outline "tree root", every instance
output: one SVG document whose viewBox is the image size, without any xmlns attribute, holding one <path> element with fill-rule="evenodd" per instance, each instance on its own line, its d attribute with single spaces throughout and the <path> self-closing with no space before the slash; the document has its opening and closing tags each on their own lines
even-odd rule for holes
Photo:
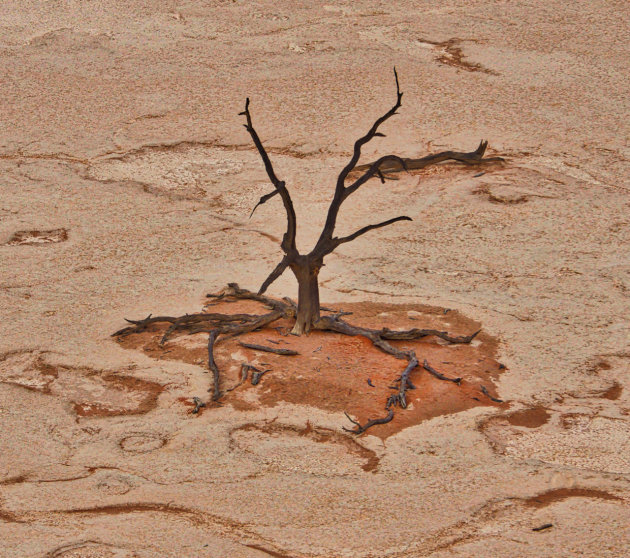
<svg viewBox="0 0 630 558">
<path fill-rule="evenodd" d="M 461 377 L 454 378 L 450 378 L 442 374 L 429 365 L 429 363 L 425 360 L 422 367 L 435 377 L 441 380 L 445 381 L 449 381 L 460 385 L 462 381 Z"/>
<path fill-rule="evenodd" d="M 345 412 L 344 413 L 351 422 L 356 425 L 356 429 L 350 429 L 343 427 L 341 428 L 345 431 L 357 435 L 361 434 L 371 427 L 377 425 L 381 424 L 385 424 L 389 422 L 393 419 L 394 415 L 394 411 L 391 409 L 389 409 L 387 416 L 382 418 L 376 419 L 371 419 L 367 421 L 363 426 L 357 421 L 353 419 Z"/>
<path fill-rule="evenodd" d="M 197 414 L 201 408 L 206 407 L 206 404 L 198 397 L 193 397 L 194 408 L 191 412 L 193 413 L 191 414 Z"/>
<path fill-rule="evenodd" d="M 255 350 L 286 356 L 294 356 L 299 354 L 297 351 L 290 349 L 269 347 L 261 345 L 241 342 L 238 342 L 241 346 Z"/>
<path fill-rule="evenodd" d="M 382 162 L 378 166 L 378 170 L 381 174 L 382 180 L 389 177 L 383 175 L 397 172 L 423 169 L 429 166 L 450 160 L 459 162 L 468 165 L 478 165 L 486 163 L 501 163 L 506 161 L 501 157 L 491 157 L 483 158 L 488 145 L 488 141 L 482 140 L 476 150 L 469 153 L 446 151 L 416 159 L 408 158 L 403 158 L 400 160 L 392 159 Z M 353 170 L 355 172 L 367 172 L 375 163 L 368 164 L 356 166 Z"/>
<path fill-rule="evenodd" d="M 141 320 L 126 320 L 130 325 L 115 332 L 112 336 L 123 337 L 145 331 L 151 324 L 166 323 L 170 324 L 160 341 L 161 346 L 176 334 L 208 333 L 208 368 L 213 374 L 212 386 L 208 390 L 212 395 L 212 401 L 218 401 L 223 394 L 220 389 L 220 372 L 214 358 L 214 347 L 220 341 L 262 328 L 282 318 L 295 318 L 296 312 L 295 303 L 289 299 L 278 300 L 240 288 L 237 283 L 231 283 L 221 293 L 206 295 L 220 302 L 234 302 L 238 300 L 253 300 L 266 306 L 270 311 L 264 314 L 235 314 L 205 313 L 189 314 L 179 317 L 149 315 Z M 378 349 L 399 359 L 407 361 L 407 365 L 392 387 L 397 391 L 385 401 L 386 417 L 369 420 L 363 425 L 346 415 L 356 427 L 352 429 L 342 428 L 356 435 L 361 434 L 373 426 L 390 422 L 394 417 L 394 407 L 398 406 L 404 410 L 407 406 L 406 391 L 416 388 L 410 380 L 410 373 L 421 365 L 414 351 L 396 348 L 388 341 L 415 340 L 430 336 L 436 337 L 448 343 L 468 344 L 475 338 L 479 331 L 467 336 L 455 336 L 443 331 L 428 329 L 391 330 L 387 328 L 377 329 L 354 326 L 341 318 L 349 313 L 337 311 L 333 314 L 321 316 L 313 325 L 313 329 L 337 332 L 345 335 L 366 337 Z M 258 384 L 262 376 L 271 369 L 262 370 L 245 363 L 241 369 L 241 381 L 225 392 L 232 391 L 245 382 L 250 370 L 252 386 Z M 297 355 L 296 350 L 277 348 L 240 342 L 243 347 L 283 355 Z M 462 378 L 450 378 L 437 371 L 425 359 L 422 368 L 437 378 L 460 385 Z M 195 412 L 205 405 L 199 398 L 195 398 Z M 482 388 L 483 393 L 495 401 L 486 390 Z"/>
<path fill-rule="evenodd" d="M 482 385 L 481 388 L 481 392 L 485 395 L 492 401 L 498 403 L 502 403 L 505 402 L 501 399 L 493 397 L 488 391 L 486 387 Z"/>
<path fill-rule="evenodd" d="M 219 334 L 219 330 L 215 329 L 210 332 L 208 343 L 208 366 L 213 374 L 213 386 L 207 390 L 209 391 L 213 390 L 213 401 L 217 401 L 221 397 L 219 381 L 219 371 L 215 361 L 213 352 L 214 344 Z"/>
</svg>

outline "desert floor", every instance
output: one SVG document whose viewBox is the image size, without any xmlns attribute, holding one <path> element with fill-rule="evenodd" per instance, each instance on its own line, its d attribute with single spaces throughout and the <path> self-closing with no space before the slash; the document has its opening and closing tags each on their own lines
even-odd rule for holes
<svg viewBox="0 0 630 558">
<path fill-rule="evenodd" d="M 0 11 L 0 466 L 0 556 L 5 557 L 317 557 L 622 556 L 630 543 L 630 191 L 628 165 L 628 5 L 621 1 L 474 2 L 322 2 L 5 0 Z M 354 400 L 368 392 L 366 367 L 386 363 L 392 382 L 401 368 L 359 339 L 329 337 L 321 351 L 318 337 L 285 338 L 318 358 L 330 357 L 327 375 L 315 364 L 282 376 L 281 359 L 257 386 L 243 385 L 192 415 L 192 396 L 209 399 L 203 336 L 178 337 L 157 351 L 155 331 L 117 341 L 110 336 L 130 318 L 197 312 L 231 280 L 254 291 L 278 262 L 285 218 L 278 198 L 248 213 L 271 187 L 239 113 L 250 96 L 254 124 L 297 205 L 299 247 L 311 246 L 321 229 L 337 175 L 352 154 L 352 144 L 395 102 L 394 65 L 404 93 L 402 108 L 364 149 L 363 163 L 390 152 L 409 158 L 449 149 L 471 151 L 485 138 L 490 152 L 508 160 L 479 169 L 448 163 L 382 183 L 373 179 L 347 201 L 339 218 L 339 235 L 404 213 L 414 218 L 368 234 L 330 255 L 321 274 L 321 300 L 390 327 L 430 324 L 463 334 L 480 324 L 482 332 L 472 345 L 449 349 L 432 338 L 419 345 L 437 366 L 477 389 L 486 373 L 488 387 L 501 404 L 474 395 L 415 370 L 412 409 L 395 411 L 398 428 L 375 427 L 358 438 L 343 431 Z M 240 361 L 264 362 L 265 357 L 225 344 L 219 357 L 226 387 L 235 381 Z M 297 297 L 295 280 L 288 271 L 270 288 L 270 295 Z M 333 398 L 335 377 L 347 379 L 345 397 Z M 468 394 L 467 404 L 445 405 L 453 393 Z M 294 375 L 302 391 L 287 389 Z"/>
</svg>

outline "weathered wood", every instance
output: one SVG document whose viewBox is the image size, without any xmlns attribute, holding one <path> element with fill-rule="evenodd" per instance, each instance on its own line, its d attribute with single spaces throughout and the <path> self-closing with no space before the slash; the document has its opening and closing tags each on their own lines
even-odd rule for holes
<svg viewBox="0 0 630 558">
<path fill-rule="evenodd" d="M 318 277 L 325 257 L 341 245 L 352 241 L 371 231 L 402 221 L 412 221 L 409 216 L 398 216 L 378 223 L 365 226 L 346 236 L 334 237 L 338 215 L 343 202 L 369 180 L 377 176 L 382 182 L 392 173 L 420 169 L 449 160 L 471 165 L 502 161 L 500 157 L 484 158 L 488 142 L 482 140 L 477 149 L 470 153 L 446 151 L 417 159 L 403 158 L 394 154 L 386 155 L 367 165 L 358 165 L 364 146 L 374 138 L 384 136 L 379 130 L 380 126 L 397 113 L 402 101 L 398 75 L 395 68 L 396 100 L 392 107 L 375 121 L 367 133 L 355 141 L 351 158 L 338 175 L 333 197 L 329 206 L 324 226 L 313 249 L 308 254 L 300 254 L 296 246 L 297 221 L 292 199 L 284 181 L 277 177 L 270 158 L 258 134 L 254 128 L 250 110 L 250 99 L 246 98 L 245 109 L 241 114 L 247 119 L 245 125 L 263 162 L 268 177 L 274 188 L 271 192 L 261 196 L 250 217 L 258 207 L 277 196 L 281 198 L 286 213 L 287 227 L 280 245 L 284 255 L 282 259 L 266 278 L 257 294 L 243 289 L 231 282 L 222 294 L 208 296 L 220 301 L 252 300 L 267 306 L 271 310 L 263 315 L 203 313 L 174 317 L 168 316 L 148 317 L 142 320 L 127 320 L 130 325 L 112 334 L 119 337 L 145 331 L 151 324 L 170 323 L 159 343 L 164 344 L 177 332 L 191 334 L 208 332 L 208 368 L 213 373 L 212 400 L 220 399 L 220 373 L 214 358 L 214 346 L 218 341 L 262 328 L 281 318 L 295 318 L 292 334 L 299 335 L 306 334 L 313 329 L 333 331 L 345 335 L 366 337 L 379 349 L 399 359 L 407 361 L 407 365 L 397 380 L 396 392 L 387 399 L 385 417 L 369 420 L 363 425 L 347 416 L 356 427 L 349 432 L 360 434 L 375 425 L 387 423 L 394 418 L 394 406 L 407 407 L 406 392 L 414 387 L 410 379 L 410 373 L 420 365 L 414 351 L 396 348 L 389 341 L 413 340 L 433 335 L 449 343 L 470 343 L 479 332 L 464 336 L 454 336 L 446 332 L 430 329 L 391 330 L 387 328 L 377 329 L 357 327 L 342 320 L 343 312 L 322 316 L 319 295 Z M 263 294 L 288 268 L 292 270 L 298 283 L 298 304 L 289 299 L 277 300 Z M 252 384 L 256 384 L 267 370 L 262 371 L 246 364 L 242 368 L 243 378 L 230 391 L 245 381 L 248 373 L 252 369 Z M 286 355 L 298 354 L 292 350 L 240 343 L 249 348 Z M 462 378 L 448 378 L 430 366 L 425 359 L 423 368 L 439 379 L 459 383 Z M 494 401 L 502 401 L 491 396 L 483 385 L 480 390 Z M 203 401 L 196 399 L 194 413 L 203 406 Z"/>
<path fill-rule="evenodd" d="M 270 347 L 265 346 L 251 343 L 239 342 L 241 346 L 255 350 L 286 356 L 293 356 L 300 354 L 296 351 L 291 349 Z"/>
</svg>

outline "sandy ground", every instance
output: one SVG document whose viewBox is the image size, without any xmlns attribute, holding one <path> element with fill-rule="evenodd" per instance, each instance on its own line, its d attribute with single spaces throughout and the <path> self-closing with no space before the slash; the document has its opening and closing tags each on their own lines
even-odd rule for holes
<svg viewBox="0 0 630 558">
<path fill-rule="evenodd" d="M 623 1 L 561 2 L 321 2 L 161 1 L 5 0 L 0 11 L 0 320 L 0 556 L 5 557 L 311 557 L 624 556 L 630 543 L 628 503 L 630 496 L 630 186 L 628 180 L 628 5 Z M 405 212 L 415 219 L 362 237 L 330 256 L 322 273 L 322 299 L 326 302 L 425 305 L 456 310 L 498 342 L 496 358 L 508 368 L 496 379 L 496 392 L 508 405 L 475 407 L 423 421 L 386 437 L 368 433 L 356 439 L 343 434 L 344 411 L 284 401 L 244 407 L 228 403 L 193 416 L 184 401 L 207 391 L 204 363 L 159 359 L 116 343 L 110 336 L 128 317 L 200 311 L 206 296 L 232 280 L 255 290 L 279 259 L 284 222 L 277 199 L 246 218 L 259 197 L 271 189 L 239 114 L 248 95 L 256 127 L 295 198 L 299 220 L 298 245 L 308 247 L 321 229 L 337 172 L 349 158 L 353 141 L 395 102 L 392 66 L 397 66 L 404 95 L 402 108 L 365 151 L 364 162 L 390 152 L 412 158 L 443 149 L 473 150 L 482 138 L 509 161 L 484 173 L 449 164 L 382 185 L 373 180 L 350 200 L 340 216 L 340 234 Z M 273 295 L 297 295 L 288 273 L 270 289 Z"/>
</svg>

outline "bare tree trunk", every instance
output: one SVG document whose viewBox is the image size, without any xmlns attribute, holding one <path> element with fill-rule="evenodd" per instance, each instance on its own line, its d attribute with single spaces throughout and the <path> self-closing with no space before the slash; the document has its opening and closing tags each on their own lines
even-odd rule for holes
<svg viewBox="0 0 630 558">
<path fill-rule="evenodd" d="M 292 333 L 298 335 L 309 332 L 312 325 L 320 320 L 320 304 L 319 297 L 318 276 L 321 265 L 321 261 L 314 261 L 307 256 L 299 256 L 296 262 L 291 264 L 290 266 L 298 282 L 298 306 L 296 320 Z"/>
<path fill-rule="evenodd" d="M 262 159 L 268 176 L 274 187 L 273 191 L 261 196 L 252 213 L 261 205 L 278 195 L 282 200 L 287 216 L 287 229 L 280 244 L 285 255 L 265 280 L 258 291 L 258 295 L 263 295 L 271 284 L 283 274 L 287 267 L 291 268 L 298 282 L 299 294 L 296 321 L 292 333 L 296 335 L 307 333 L 321 321 L 318 282 L 318 274 L 323 264 L 323 259 L 342 244 L 350 242 L 370 231 L 402 221 L 411 221 L 410 216 L 400 216 L 365 226 L 351 234 L 340 237 L 334 236 L 337 219 L 342 203 L 370 179 L 377 177 L 384 183 L 386 174 L 402 170 L 419 169 L 448 160 L 453 160 L 472 165 L 493 161 L 504 161 L 499 157 L 483 158 L 488 141 L 481 141 L 476 151 L 469 153 L 447 151 L 416 159 L 404 159 L 394 154 L 386 155 L 367 165 L 357 166 L 361 155 L 362 147 L 376 137 L 385 137 L 378 129 L 382 124 L 398 112 L 403 94 L 400 90 L 398 75 L 394 67 L 394 75 L 396 83 L 396 101 L 390 110 L 376 120 L 368 132 L 355 142 L 352 156 L 337 178 L 334 196 L 329 207 L 324 227 L 315 246 L 309 254 L 301 255 L 296 246 L 297 221 L 293 203 L 285 182 L 276 175 L 270 158 L 253 126 L 249 109 L 250 99 L 246 99 L 245 110 L 240 114 L 246 117 L 246 126 Z M 350 174 L 357 171 L 361 174 L 348 183 Z"/>
</svg>

